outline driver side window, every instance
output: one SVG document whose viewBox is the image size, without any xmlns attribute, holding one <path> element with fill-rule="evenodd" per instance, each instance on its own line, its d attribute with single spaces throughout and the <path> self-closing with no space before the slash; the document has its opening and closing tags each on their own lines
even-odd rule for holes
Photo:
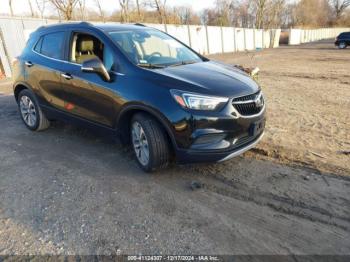
<svg viewBox="0 0 350 262">
<path fill-rule="evenodd" d="M 74 33 L 71 44 L 70 51 L 70 62 L 81 64 L 85 61 L 90 59 L 97 58 L 101 60 L 108 71 L 113 70 L 115 65 L 114 61 L 114 57 L 111 49 L 107 46 L 102 43 L 99 39 L 92 35 L 84 33 Z"/>
</svg>

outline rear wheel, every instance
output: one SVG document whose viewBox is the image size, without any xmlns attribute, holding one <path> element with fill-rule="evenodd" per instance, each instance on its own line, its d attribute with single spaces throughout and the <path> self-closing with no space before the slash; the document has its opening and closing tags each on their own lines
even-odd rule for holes
<svg viewBox="0 0 350 262">
<path fill-rule="evenodd" d="M 145 114 L 139 113 L 132 118 L 130 132 L 131 136 L 131 140 L 137 161 L 141 168 L 146 172 L 150 172 L 166 167 L 168 163 L 169 159 L 169 142 L 165 132 L 158 122 L 151 117 Z"/>
<path fill-rule="evenodd" d="M 48 128 L 50 124 L 49 120 L 46 118 L 41 109 L 34 95 L 30 90 L 26 89 L 20 92 L 18 96 L 18 105 L 22 120 L 27 127 L 29 129 L 35 131 L 40 131 Z"/>
<path fill-rule="evenodd" d="M 341 49 L 345 49 L 347 46 L 346 42 L 343 41 L 339 43 L 338 48 Z"/>
</svg>

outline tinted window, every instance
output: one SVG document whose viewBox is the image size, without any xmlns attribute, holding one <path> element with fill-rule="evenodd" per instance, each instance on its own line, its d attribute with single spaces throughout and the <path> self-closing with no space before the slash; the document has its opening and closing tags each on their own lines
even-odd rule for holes
<svg viewBox="0 0 350 262">
<path fill-rule="evenodd" d="M 61 57 L 61 50 L 63 49 L 64 43 L 64 32 L 59 32 L 55 33 L 51 33 L 44 36 L 42 38 L 38 43 L 39 44 L 41 43 L 40 53 L 46 56 L 53 58 L 60 59 Z"/>
<path fill-rule="evenodd" d="M 141 29 L 143 30 L 118 31 L 108 33 L 114 42 L 129 58 L 132 61 L 139 65 L 145 64 L 149 64 L 165 66 L 175 65 L 179 64 L 201 62 L 202 60 L 198 55 L 181 43 L 166 34 L 156 30 Z"/>
<path fill-rule="evenodd" d="M 81 64 L 85 61 L 90 59 L 97 58 L 103 62 L 105 66 L 108 71 L 114 70 L 114 57 L 112 49 L 106 45 L 93 35 L 82 33 L 75 33 L 72 38 L 70 49 L 70 61 L 76 63 Z"/>
<path fill-rule="evenodd" d="M 41 51 L 42 42 L 43 38 L 41 37 L 35 46 L 34 51 L 35 49 L 35 51 L 40 53 Z"/>
</svg>

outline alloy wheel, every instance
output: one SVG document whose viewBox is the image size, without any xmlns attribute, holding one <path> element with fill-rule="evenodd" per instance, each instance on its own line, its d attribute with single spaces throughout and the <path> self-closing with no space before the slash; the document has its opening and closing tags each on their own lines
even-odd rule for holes
<svg viewBox="0 0 350 262">
<path fill-rule="evenodd" d="M 148 165 L 149 161 L 149 147 L 147 139 L 144 130 L 140 124 L 139 122 L 135 121 L 132 125 L 132 141 L 135 152 L 138 159 L 140 163 L 144 166 Z"/>
<path fill-rule="evenodd" d="M 21 97 L 20 104 L 20 109 L 22 117 L 24 121 L 28 126 L 33 127 L 35 126 L 37 119 L 37 115 L 36 110 L 34 104 L 31 99 L 27 96 L 26 97 L 25 95 Z"/>
</svg>

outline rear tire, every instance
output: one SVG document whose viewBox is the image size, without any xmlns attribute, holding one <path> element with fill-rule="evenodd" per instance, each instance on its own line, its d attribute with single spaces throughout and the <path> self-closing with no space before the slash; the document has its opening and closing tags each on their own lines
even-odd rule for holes
<svg viewBox="0 0 350 262">
<path fill-rule="evenodd" d="M 50 123 L 42 111 L 37 100 L 35 96 L 30 90 L 26 89 L 24 89 L 19 93 L 17 102 L 22 121 L 23 121 L 27 128 L 33 131 L 39 131 L 47 129 L 50 125 Z"/>
<path fill-rule="evenodd" d="M 170 153 L 169 150 L 169 142 L 166 134 L 164 130 L 157 121 L 148 115 L 141 113 L 137 113 L 132 119 L 130 129 L 131 141 L 135 154 L 138 163 L 141 168 L 146 172 L 150 172 L 164 168 L 168 165 Z"/>
<path fill-rule="evenodd" d="M 343 42 L 339 42 L 338 48 L 341 49 L 345 49 L 347 46 L 346 42 L 342 41 Z"/>
</svg>

